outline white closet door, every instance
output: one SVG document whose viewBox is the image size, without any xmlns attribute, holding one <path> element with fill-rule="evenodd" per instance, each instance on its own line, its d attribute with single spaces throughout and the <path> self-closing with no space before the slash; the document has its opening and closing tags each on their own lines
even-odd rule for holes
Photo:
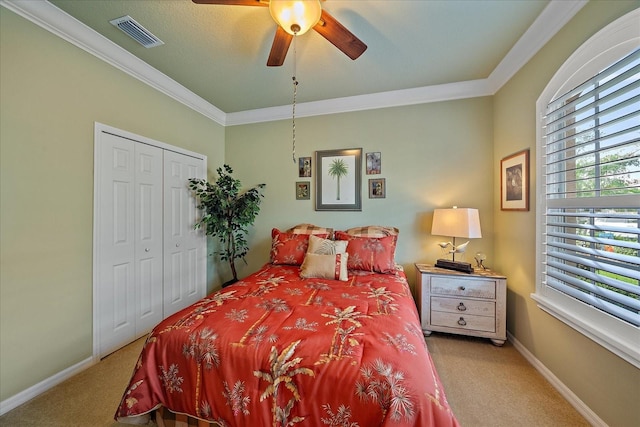
<svg viewBox="0 0 640 427">
<path fill-rule="evenodd" d="M 136 338 L 140 337 L 147 333 L 158 323 L 163 319 L 163 298 L 162 294 L 163 254 L 163 150 L 159 148 L 141 143 L 135 143 L 135 159 L 136 163 L 135 178 L 135 250 L 136 282 L 135 287 L 136 293 L 135 300 Z"/>
<path fill-rule="evenodd" d="M 163 318 L 162 293 L 163 232 L 162 211 L 163 150 L 107 133 L 102 133 L 99 146 L 100 153 L 97 165 L 98 183 L 97 189 L 99 202 L 96 214 L 97 246 L 97 316 L 99 340 L 99 356 L 105 356 L 146 333 Z"/>
<path fill-rule="evenodd" d="M 164 275 L 164 317 L 168 316 L 204 297 L 206 278 L 206 245 L 204 233 L 195 230 L 194 226 L 198 218 L 198 211 L 196 207 L 196 200 L 188 186 L 188 178 L 205 178 L 205 163 L 200 159 L 170 151 L 165 151 L 164 164 Z"/>
<path fill-rule="evenodd" d="M 100 243 L 96 248 L 98 261 L 96 265 L 98 313 L 100 356 L 106 355 L 120 347 L 120 343 L 132 341 L 135 337 L 135 270 L 134 257 L 135 247 L 133 226 L 135 213 L 134 202 L 134 146 L 131 141 L 108 134 L 102 133 L 101 142 L 97 147 L 100 151 L 97 167 L 99 197 L 96 214 L 97 228 L 97 238 Z"/>
<path fill-rule="evenodd" d="M 94 356 L 103 357 L 146 334 L 163 319 L 203 297 L 206 291 L 206 242 L 204 234 L 193 229 L 198 213 L 195 200 L 188 188 L 188 178 L 206 178 L 207 157 L 137 135 L 97 123 L 95 136 L 94 263 Z"/>
</svg>

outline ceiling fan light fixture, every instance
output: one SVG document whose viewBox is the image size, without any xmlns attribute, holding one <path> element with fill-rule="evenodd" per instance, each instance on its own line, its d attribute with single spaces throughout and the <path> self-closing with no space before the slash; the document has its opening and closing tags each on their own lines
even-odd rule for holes
<svg viewBox="0 0 640 427">
<path fill-rule="evenodd" d="M 302 35 L 317 24 L 320 19 L 322 11 L 319 0 L 270 0 L 269 4 L 269 8 L 272 18 L 288 33 L 292 35 Z"/>
</svg>

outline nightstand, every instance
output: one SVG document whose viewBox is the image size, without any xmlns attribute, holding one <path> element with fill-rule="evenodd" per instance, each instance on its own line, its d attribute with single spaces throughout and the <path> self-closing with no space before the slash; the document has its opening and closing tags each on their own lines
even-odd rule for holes
<svg viewBox="0 0 640 427">
<path fill-rule="evenodd" d="M 433 331 L 489 338 L 496 346 L 502 346 L 506 340 L 506 277 L 490 270 L 477 269 L 471 274 L 436 267 L 426 264 L 415 264 L 417 276 L 417 301 L 421 319 L 421 324 L 424 335 L 429 336 Z"/>
</svg>

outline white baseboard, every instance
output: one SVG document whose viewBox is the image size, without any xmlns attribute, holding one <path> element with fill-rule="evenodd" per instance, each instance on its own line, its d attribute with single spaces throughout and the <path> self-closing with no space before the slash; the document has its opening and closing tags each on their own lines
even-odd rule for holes
<svg viewBox="0 0 640 427">
<path fill-rule="evenodd" d="M 28 388 L 9 398 L 0 402 L 0 416 L 25 403 L 48 390 L 90 367 L 97 363 L 92 356 Z"/>
<path fill-rule="evenodd" d="M 521 354 L 563 397 L 594 427 L 608 427 L 608 425 L 601 419 L 563 383 L 526 348 L 513 336 L 507 332 L 508 339 Z"/>
</svg>

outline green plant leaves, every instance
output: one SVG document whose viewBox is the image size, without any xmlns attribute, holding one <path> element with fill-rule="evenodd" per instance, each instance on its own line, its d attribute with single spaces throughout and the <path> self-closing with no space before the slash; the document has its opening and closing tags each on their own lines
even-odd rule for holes
<svg viewBox="0 0 640 427">
<path fill-rule="evenodd" d="M 253 224 L 260 209 L 261 200 L 264 196 L 262 192 L 267 184 L 260 184 L 241 194 L 241 181 L 232 177 L 233 169 L 227 164 L 216 170 L 219 177 L 213 184 L 202 179 L 189 179 L 189 187 L 195 194 L 199 202 L 197 207 L 203 211 L 203 215 L 200 221 L 195 224 L 195 228 L 204 228 L 206 234 L 218 238 L 221 242 L 222 249 L 216 253 L 222 261 L 229 261 L 235 281 L 237 277 L 234 261 L 238 258 L 244 258 L 249 249 L 246 238 L 247 228 Z"/>
</svg>

